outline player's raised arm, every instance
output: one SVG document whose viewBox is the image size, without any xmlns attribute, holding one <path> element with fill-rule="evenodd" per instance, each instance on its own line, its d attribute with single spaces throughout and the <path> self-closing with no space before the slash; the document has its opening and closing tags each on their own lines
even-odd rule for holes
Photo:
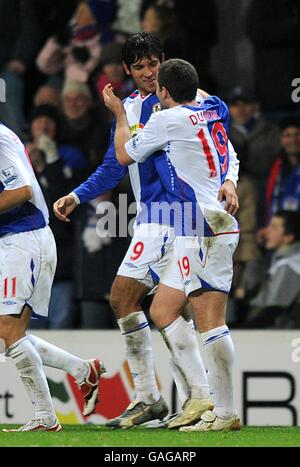
<svg viewBox="0 0 300 467">
<path fill-rule="evenodd" d="M 105 104 L 114 114 L 116 119 L 115 144 L 116 156 L 121 165 L 129 165 L 135 162 L 143 162 L 150 156 L 165 146 L 168 140 L 164 117 L 161 117 L 162 111 L 152 115 L 141 133 L 140 133 L 132 139 L 125 111 L 121 100 L 114 95 L 111 85 L 109 84 L 103 89 L 103 95 Z"/>
<path fill-rule="evenodd" d="M 109 84 L 104 87 L 103 92 L 103 97 L 105 105 L 114 113 L 116 120 L 116 126 L 114 142 L 115 146 L 117 160 L 123 165 L 129 165 L 136 162 L 130 158 L 125 149 L 125 143 L 131 139 L 131 134 L 129 125 L 127 119 L 126 113 L 122 102 L 114 93 L 111 84 Z"/>
<path fill-rule="evenodd" d="M 197 99 L 199 96 L 202 97 L 204 99 L 205 99 L 211 95 L 209 94 L 205 91 L 199 88 L 197 90 Z"/>
</svg>

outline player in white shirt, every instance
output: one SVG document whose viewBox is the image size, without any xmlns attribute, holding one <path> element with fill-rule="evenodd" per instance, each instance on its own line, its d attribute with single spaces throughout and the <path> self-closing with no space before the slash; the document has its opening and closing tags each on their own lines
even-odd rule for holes
<svg viewBox="0 0 300 467">
<path fill-rule="evenodd" d="M 229 156 L 227 132 L 229 120 L 227 105 L 215 96 L 207 96 L 199 105 L 195 98 L 198 82 L 197 73 L 192 65 L 182 60 L 173 59 L 161 64 L 158 76 L 157 94 L 164 110 L 152 116 L 141 133 L 132 139 L 122 104 L 114 95 L 110 85 L 104 89 L 104 99 L 107 106 L 115 113 L 116 119 L 115 146 L 118 160 L 124 165 L 145 161 L 150 157 L 159 158 L 160 169 L 159 174 L 166 191 L 168 202 L 173 211 L 174 227 L 176 235 L 173 261 L 169 262 L 163 275 L 152 307 L 161 311 L 164 305 L 164 294 L 169 290 L 168 273 L 178 266 L 182 276 L 185 293 L 194 310 L 196 322 L 201 334 L 213 396 L 214 409 L 204 413 L 199 423 L 190 427 L 183 427 L 182 431 L 218 431 L 226 429 L 240 429 L 240 422 L 237 416 L 233 396 L 232 371 L 234 349 L 228 328 L 225 323 L 227 296 L 231 288 L 232 272 L 232 256 L 238 243 L 239 231 L 238 225 L 233 215 L 237 209 L 228 207 L 219 195 L 221 186 L 227 174 Z"/>
<path fill-rule="evenodd" d="M 119 269 L 110 293 L 110 303 L 115 312 L 124 341 L 126 356 L 135 382 L 135 397 L 133 403 L 118 417 L 108 422 L 107 426 L 114 428 L 128 428 L 152 419 L 163 418 L 166 414 L 166 405 L 157 387 L 151 347 L 151 334 L 147 318 L 142 308 L 142 300 L 159 281 L 172 251 L 175 236 L 173 227 L 168 220 L 165 224 L 154 212 L 151 217 L 151 203 L 168 203 L 156 166 L 156 159 L 149 158 L 145 163 L 131 165 L 129 174 L 138 209 L 137 219 L 131 244 Z M 162 335 L 170 352 L 170 362 L 180 401 L 184 404 L 183 411 L 178 418 L 171 420 L 167 427 L 175 428 L 199 419 L 203 412 L 211 406 L 206 373 L 199 351 L 197 339 L 192 320 L 187 321 L 180 314 L 186 301 L 182 286 L 180 272 L 175 270 L 168 274 L 169 294 L 165 293 L 165 302 L 169 305 L 151 317 Z M 158 99 L 155 93 L 157 72 L 163 57 L 163 50 L 158 38 L 145 33 L 132 35 L 124 45 L 123 52 L 124 65 L 126 73 L 131 75 L 138 89 L 123 101 L 132 135 L 138 134 L 154 112 L 158 111 L 160 107 Z M 126 168 L 121 166 L 116 159 L 114 144 L 115 125 L 113 124 L 110 145 L 103 162 L 89 178 L 69 195 L 62 198 L 54 204 L 54 211 L 57 217 L 63 221 L 68 221 L 68 215 L 76 208 L 76 204 L 83 203 L 93 199 L 118 185 L 126 172 Z M 237 178 L 237 169 L 233 152 L 227 178 L 228 180 Z M 230 182 L 226 181 L 222 187 L 230 199 Z"/>
<path fill-rule="evenodd" d="M 7 431 L 61 431 L 61 426 L 56 417 L 44 370 L 43 365 L 63 369 L 72 375 L 77 381 L 85 400 L 84 407 L 84 415 L 89 415 L 94 409 L 97 401 L 99 378 L 104 369 L 99 359 L 83 360 L 62 350 L 43 340 L 26 332 L 31 316 L 46 318 L 48 314 L 48 308 L 52 284 L 56 267 L 56 247 L 53 235 L 48 225 L 48 210 L 42 193 L 33 171 L 26 149 L 16 134 L 0 123 L 0 338 L 4 340 L 6 348 L 6 355 L 13 359 L 18 373 L 32 403 L 34 410 L 34 419 L 17 430 L 3 430 Z"/>
</svg>

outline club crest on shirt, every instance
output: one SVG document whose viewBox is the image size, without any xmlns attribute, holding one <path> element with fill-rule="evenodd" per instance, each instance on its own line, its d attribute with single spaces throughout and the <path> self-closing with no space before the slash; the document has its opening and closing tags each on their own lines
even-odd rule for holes
<svg viewBox="0 0 300 467">
<path fill-rule="evenodd" d="M 14 167 L 12 166 L 1 170 L 1 179 L 2 183 L 6 186 L 12 183 L 16 180 L 17 176 L 15 173 Z"/>
<path fill-rule="evenodd" d="M 156 103 L 153 107 L 152 109 L 152 113 L 155 113 L 161 110 L 161 105 L 160 103 Z"/>
</svg>

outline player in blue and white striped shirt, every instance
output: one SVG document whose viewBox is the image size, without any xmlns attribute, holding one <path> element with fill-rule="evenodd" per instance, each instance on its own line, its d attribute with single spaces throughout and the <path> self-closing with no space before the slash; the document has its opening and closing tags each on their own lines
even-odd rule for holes
<svg viewBox="0 0 300 467">
<path fill-rule="evenodd" d="M 61 427 L 56 417 L 44 370 L 43 365 L 62 369 L 68 372 L 77 380 L 84 399 L 84 416 L 93 412 L 97 401 L 99 378 L 104 369 L 98 359 L 85 361 L 41 339 L 26 332 L 31 316 L 46 318 L 48 314 L 48 308 L 56 265 L 56 247 L 54 238 L 48 224 L 49 216 L 47 206 L 32 167 L 25 147 L 16 134 L 0 122 L 0 338 L 4 340 L 6 348 L 6 354 L 13 359 L 18 373 L 32 402 L 35 417 L 25 425 L 17 429 L 3 431 L 60 431 Z"/>
<path fill-rule="evenodd" d="M 231 206 L 219 194 L 227 174 L 230 161 L 227 131 L 229 119 L 229 113 L 226 104 L 216 96 L 206 95 L 200 105 L 196 99 L 198 77 L 195 69 L 190 63 L 177 59 L 171 59 L 161 65 L 158 75 L 157 93 L 163 108 L 158 114 L 152 116 L 139 136 L 131 138 L 126 115 L 122 103 L 113 93 L 111 86 L 107 85 L 103 91 L 104 101 L 107 106 L 116 116 L 115 146 L 118 160 L 125 165 L 158 159 L 160 163 L 159 175 L 165 189 L 169 205 L 174 211 L 175 248 L 171 259 L 167 265 L 152 306 L 155 311 L 165 309 L 165 296 L 172 294 L 173 287 L 168 278 L 169 272 L 177 268 L 181 274 L 184 291 L 189 302 L 193 307 L 198 328 L 201 332 L 213 397 L 214 409 L 205 411 L 198 424 L 188 427 L 182 427 L 181 431 L 219 431 L 241 429 L 234 404 L 232 375 L 234 351 L 233 345 L 225 319 L 227 304 L 227 296 L 230 291 L 233 271 L 233 262 L 232 257 L 239 239 L 239 228 L 234 216 L 237 206 Z"/>
<path fill-rule="evenodd" d="M 155 378 L 152 356 L 151 337 L 148 322 L 141 306 L 142 300 L 158 282 L 171 255 L 175 234 L 171 223 L 161 223 L 160 219 L 152 215 L 151 204 L 167 202 L 166 193 L 159 176 L 155 160 L 151 158 L 145 162 L 130 167 L 129 172 L 131 182 L 138 206 L 137 220 L 133 238 L 128 251 L 121 265 L 111 291 L 111 304 L 116 313 L 121 331 L 125 338 L 127 359 L 135 381 L 136 395 L 135 401 L 121 417 L 110 422 L 109 427 L 129 427 L 156 418 L 163 418 L 166 414 L 166 406 L 160 397 Z M 158 328 L 162 330 L 171 352 L 175 380 L 182 395 L 183 402 L 188 399 L 189 404 L 186 408 L 186 412 L 194 414 L 192 418 L 179 423 L 195 421 L 206 408 L 211 406 L 205 370 L 198 351 L 196 337 L 191 320 L 187 322 L 179 314 L 185 302 L 180 275 L 176 270 L 169 276 L 173 289 L 172 294 L 164 299 L 169 303 L 168 312 L 163 316 L 154 316 L 154 321 Z M 123 52 L 126 72 L 131 74 L 139 89 L 125 100 L 124 105 L 133 136 L 139 133 L 151 116 L 159 110 L 159 102 L 155 94 L 157 74 L 163 55 L 159 39 L 143 33 L 131 37 L 124 46 Z M 57 201 L 54 206 L 55 215 L 62 220 L 67 221 L 67 216 L 73 211 L 77 204 L 90 200 L 115 187 L 128 171 L 116 161 L 114 142 L 114 127 L 111 136 L 111 143 L 103 163 L 89 179 L 68 196 Z"/>
</svg>

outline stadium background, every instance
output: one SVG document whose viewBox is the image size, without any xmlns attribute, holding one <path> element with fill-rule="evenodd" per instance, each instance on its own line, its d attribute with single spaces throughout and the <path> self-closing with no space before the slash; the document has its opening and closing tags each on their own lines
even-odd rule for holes
<svg viewBox="0 0 300 467">
<path fill-rule="evenodd" d="M 102 160 L 108 143 L 110 119 L 101 99 L 101 89 L 110 80 L 121 98 L 133 90 L 133 83 L 122 74 L 120 49 L 129 34 L 144 30 L 157 33 L 164 43 L 167 58 L 176 56 L 188 59 L 196 66 L 202 88 L 221 97 L 228 103 L 232 118 L 230 137 L 241 159 L 240 204 L 241 244 L 235 258 L 235 275 L 228 311 L 228 324 L 232 328 L 253 330 L 232 332 L 237 348 L 236 387 L 238 408 L 245 421 L 245 390 L 248 383 L 248 400 L 264 401 L 265 407 L 249 409 L 247 423 L 252 424 L 298 424 L 296 393 L 299 380 L 297 348 L 300 323 L 299 237 L 293 245 L 295 255 L 287 260 L 286 275 L 276 287 L 288 299 L 275 303 L 255 301 L 261 292 L 269 293 L 266 279 L 273 256 L 265 247 L 263 232 L 275 209 L 270 200 L 278 187 L 273 180 L 281 176 L 280 193 L 284 192 L 288 176 L 294 175 L 293 196 L 277 201 L 277 207 L 300 212 L 300 137 L 299 132 L 300 106 L 299 102 L 300 68 L 299 54 L 300 36 L 300 4 L 295 0 L 227 0 L 191 1 L 171 0 L 91 0 L 84 2 L 73 0 L 0 0 L 0 102 L 0 119 L 19 134 L 25 143 L 50 209 L 54 200 L 67 193 L 89 175 Z M 63 225 L 51 217 L 51 224 L 58 246 L 59 263 L 52 298 L 49 322 L 32 322 L 31 328 L 42 335 L 48 328 L 49 340 L 85 357 L 101 356 L 110 370 L 104 379 L 105 397 L 122 392 L 125 401 L 133 395 L 121 341 L 109 303 L 110 285 L 129 243 L 129 237 L 102 241 L 95 234 L 96 206 L 102 199 L 77 209 L 70 225 Z M 0 423 L 23 422 L 27 420 L 27 400 L 12 368 L 2 357 L 0 387 Z M 59 372 L 48 373 L 57 409 L 69 423 L 83 422 L 71 381 Z M 172 407 L 172 385 L 167 367 L 167 354 L 154 330 L 157 373 L 165 396 Z M 127 193 L 129 202 L 133 199 L 128 180 L 124 180 L 119 187 L 105 198 L 117 204 L 119 194 Z M 295 130 L 294 143 L 296 153 L 289 159 L 289 145 L 283 145 L 282 133 L 291 128 Z M 100 410 L 104 410 L 92 422 L 102 421 L 115 415 L 110 412 L 115 403 L 110 400 Z M 49 144 L 41 144 L 36 130 L 40 126 L 51 135 Z M 287 292 L 285 280 L 290 272 L 288 264 L 294 261 L 292 289 Z M 268 308 L 268 319 L 253 320 L 253 316 L 263 316 Z M 295 216 L 292 221 L 299 226 L 299 217 Z M 245 375 L 251 371 L 260 375 Z"/>
</svg>

